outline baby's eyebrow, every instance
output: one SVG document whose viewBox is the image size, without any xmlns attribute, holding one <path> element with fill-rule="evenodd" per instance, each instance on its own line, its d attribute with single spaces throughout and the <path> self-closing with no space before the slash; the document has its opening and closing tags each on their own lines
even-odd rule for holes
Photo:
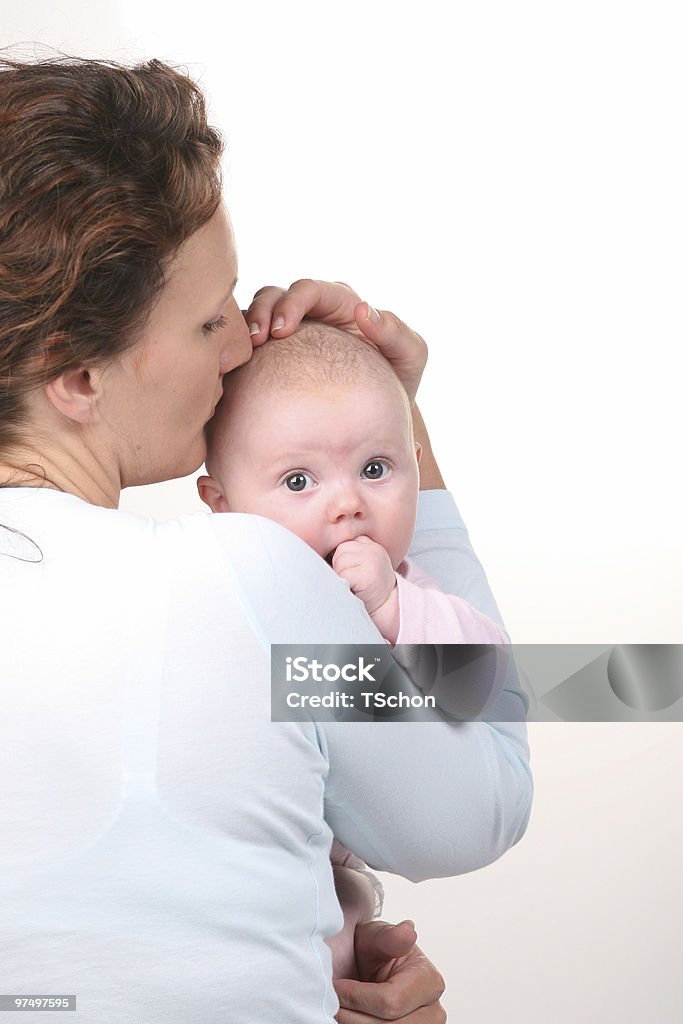
<svg viewBox="0 0 683 1024">
<path fill-rule="evenodd" d="M 301 450 L 293 452 L 276 453 L 276 454 L 269 457 L 269 463 L 292 462 L 301 461 L 302 458 L 306 459 L 306 453 Z"/>
</svg>

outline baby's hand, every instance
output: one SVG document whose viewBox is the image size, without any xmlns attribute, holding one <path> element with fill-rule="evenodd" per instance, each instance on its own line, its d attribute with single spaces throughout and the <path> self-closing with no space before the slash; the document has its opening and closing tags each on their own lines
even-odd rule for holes
<svg viewBox="0 0 683 1024">
<path fill-rule="evenodd" d="M 399 622 L 398 596 L 396 586 L 396 576 L 387 552 L 383 547 L 364 535 L 351 541 L 344 542 L 338 546 L 333 557 L 332 566 L 336 573 L 348 582 L 352 591 L 364 604 L 366 609 L 385 639 L 390 643 L 395 643 L 398 634 Z"/>
</svg>

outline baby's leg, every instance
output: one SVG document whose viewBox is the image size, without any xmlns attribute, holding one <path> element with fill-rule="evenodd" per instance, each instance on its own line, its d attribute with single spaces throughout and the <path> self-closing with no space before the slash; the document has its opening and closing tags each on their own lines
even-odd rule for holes
<svg viewBox="0 0 683 1024">
<path fill-rule="evenodd" d="M 336 891 L 344 916 L 344 924 L 341 931 L 326 941 L 332 952 L 333 968 L 333 978 L 341 978 L 358 979 L 354 948 L 355 925 L 374 919 L 375 893 L 369 880 L 365 875 L 355 869 L 333 862 L 333 871 Z"/>
</svg>

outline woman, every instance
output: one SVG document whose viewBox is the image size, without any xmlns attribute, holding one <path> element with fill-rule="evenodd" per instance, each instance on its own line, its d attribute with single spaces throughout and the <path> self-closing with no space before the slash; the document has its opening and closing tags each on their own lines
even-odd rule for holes
<svg viewBox="0 0 683 1024">
<path fill-rule="evenodd" d="M 92 61 L 21 66 L 6 62 L 0 76 L 0 545 L 3 557 L 3 768 L 1 881 L 3 982 L 6 991 L 77 993 L 80 1021 L 324 1021 L 338 1011 L 325 941 L 342 926 L 329 863 L 331 832 L 373 866 L 418 878 L 469 870 L 489 862 L 518 840 L 526 826 L 531 792 L 523 725 L 434 724 L 405 732 L 410 725 L 298 726 L 269 723 L 269 644 L 380 641 L 362 608 L 324 563 L 286 531 L 256 517 L 200 515 L 160 525 L 116 510 L 121 488 L 189 474 L 204 461 L 204 428 L 220 398 L 222 376 L 249 358 L 252 340 L 233 296 L 237 272 L 234 240 L 220 194 L 220 139 L 206 123 L 202 95 L 188 79 L 155 61 L 132 70 Z M 396 319 L 359 304 L 349 288 L 302 282 L 284 297 L 269 289 L 258 295 L 246 317 L 255 341 L 291 330 L 306 312 L 357 329 L 380 347 L 414 395 L 424 361 L 424 344 Z M 417 997 L 405 968 L 420 968 L 413 952 L 390 991 L 407 997 L 399 1008 L 377 990 L 341 985 L 353 1022 L 355 1010 L 419 1021 L 442 1019 L 432 973 Z M 431 493 L 429 546 L 442 565 L 431 573 L 451 587 L 465 559 L 473 589 L 486 594 L 485 580 L 445 496 Z M 358 945 L 363 972 L 411 947 L 415 935 L 406 925 L 389 943 L 368 929 Z M 443 486 L 420 423 L 425 488 Z M 497 708 L 500 720 L 518 718 L 519 694 L 510 690 Z"/>
</svg>

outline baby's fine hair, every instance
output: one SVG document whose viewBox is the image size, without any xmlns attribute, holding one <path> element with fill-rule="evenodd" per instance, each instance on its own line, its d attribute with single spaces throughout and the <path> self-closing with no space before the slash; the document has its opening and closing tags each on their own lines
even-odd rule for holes
<svg viewBox="0 0 683 1024">
<path fill-rule="evenodd" d="M 389 363 L 375 347 L 355 335 L 316 321 L 304 321 L 295 333 L 286 338 L 271 340 L 255 349 L 250 360 L 225 378 L 224 389 L 227 397 L 246 388 L 310 391 L 326 386 L 352 387 L 361 384 L 398 387 L 405 395 L 402 385 Z"/>
</svg>

